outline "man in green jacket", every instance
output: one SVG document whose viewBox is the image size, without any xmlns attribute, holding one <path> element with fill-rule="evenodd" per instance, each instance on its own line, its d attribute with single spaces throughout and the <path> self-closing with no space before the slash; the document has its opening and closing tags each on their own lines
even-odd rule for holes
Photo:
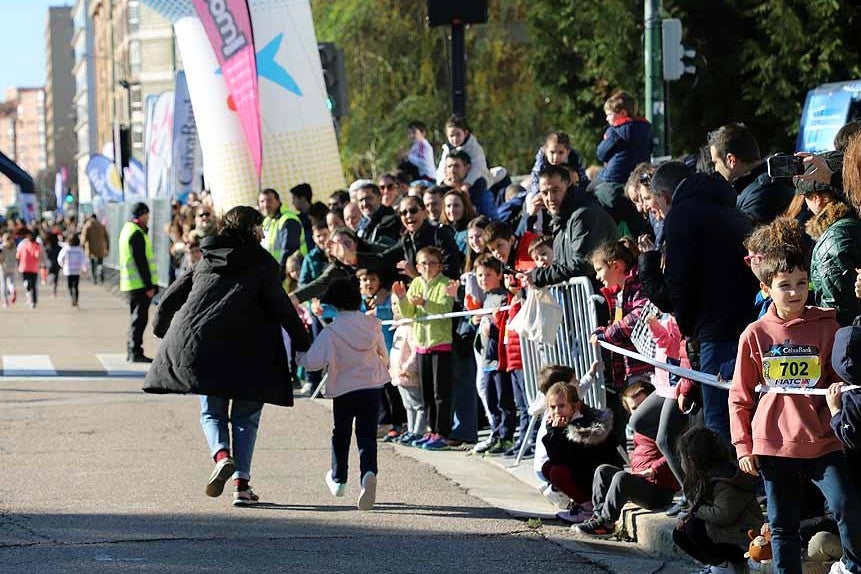
<svg viewBox="0 0 861 574">
<path fill-rule="evenodd" d="M 152 245 L 148 234 L 149 208 L 145 203 L 139 202 L 134 206 L 131 219 L 124 224 L 119 237 L 120 290 L 128 295 L 130 310 L 130 325 L 127 348 L 127 360 L 136 363 L 151 363 L 152 359 L 144 355 L 143 346 L 143 334 L 148 322 L 148 315 L 150 303 L 157 290 L 158 277 Z"/>
</svg>

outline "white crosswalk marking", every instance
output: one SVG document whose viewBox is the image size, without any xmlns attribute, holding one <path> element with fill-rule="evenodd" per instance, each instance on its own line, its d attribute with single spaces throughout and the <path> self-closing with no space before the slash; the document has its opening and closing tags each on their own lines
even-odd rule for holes
<svg viewBox="0 0 861 574">
<path fill-rule="evenodd" d="M 125 354 L 96 354 L 97 358 L 103 366 L 108 376 L 124 376 L 143 375 L 148 371 L 149 365 L 140 363 L 131 363 L 127 362 Z"/>
<path fill-rule="evenodd" d="M 2 355 L 3 371 L 3 376 L 25 376 L 29 377 L 38 376 L 56 376 L 57 374 L 49 355 Z"/>
</svg>

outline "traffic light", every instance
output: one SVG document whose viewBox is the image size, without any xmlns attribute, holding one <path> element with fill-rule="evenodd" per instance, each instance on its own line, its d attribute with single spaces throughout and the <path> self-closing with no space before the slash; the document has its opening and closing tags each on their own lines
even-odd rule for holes
<svg viewBox="0 0 861 574">
<path fill-rule="evenodd" d="M 70 192 L 65 195 L 65 203 L 67 204 L 71 204 L 74 202 L 74 198 L 73 194 Z"/>
<path fill-rule="evenodd" d="M 343 51 L 337 48 L 333 42 L 318 43 L 318 48 L 327 95 L 327 105 L 333 117 L 337 120 L 348 113 L 346 78 L 345 73 Z"/>
<path fill-rule="evenodd" d="M 679 19 L 672 18 L 662 20 L 662 55 L 663 79 L 669 81 L 678 80 L 686 73 L 692 74 L 696 72 L 696 68 L 686 63 L 684 58 L 692 58 L 696 56 L 696 52 L 685 48 L 682 42 L 682 25 Z"/>
</svg>

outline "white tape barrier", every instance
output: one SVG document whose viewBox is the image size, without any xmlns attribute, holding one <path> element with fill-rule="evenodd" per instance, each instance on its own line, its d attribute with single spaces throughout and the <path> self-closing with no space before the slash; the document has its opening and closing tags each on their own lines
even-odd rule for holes
<svg viewBox="0 0 861 574">
<path fill-rule="evenodd" d="M 723 381 L 719 381 L 716 376 L 661 362 L 644 356 L 636 352 L 619 347 L 600 340 L 600 345 L 612 352 L 624 355 L 648 364 L 684 378 L 726 390 L 730 390 L 730 383 Z"/>
<path fill-rule="evenodd" d="M 730 390 L 731 384 L 725 381 L 719 381 L 716 376 L 657 361 L 632 351 L 601 341 L 600 345 L 612 352 L 624 355 L 685 378 L 726 390 Z M 782 394 L 815 395 L 825 396 L 828 388 L 788 388 L 758 384 L 755 389 L 756 392 L 764 393 L 769 392 Z M 857 385 L 847 385 L 842 388 L 842 393 L 861 388 Z"/>
<path fill-rule="evenodd" d="M 420 322 L 456 318 L 463 317 L 488 315 L 497 312 L 510 310 L 511 306 L 503 306 L 495 309 L 479 309 L 470 311 L 452 312 L 443 314 L 429 315 L 420 317 L 395 320 L 387 320 L 381 321 L 382 325 L 395 327 L 406 324 L 410 324 L 414 322 Z"/>
</svg>

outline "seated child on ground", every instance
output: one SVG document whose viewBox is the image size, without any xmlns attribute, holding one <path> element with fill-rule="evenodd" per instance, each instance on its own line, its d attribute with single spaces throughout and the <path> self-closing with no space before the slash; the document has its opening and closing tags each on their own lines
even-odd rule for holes
<svg viewBox="0 0 861 574">
<path fill-rule="evenodd" d="M 613 535 L 624 504 L 630 501 L 648 510 L 672 503 L 674 494 L 680 487 L 654 440 L 636 432 L 633 437 L 634 447 L 630 457 L 630 473 L 619 467 L 610 465 L 601 465 L 595 471 L 592 488 L 592 499 L 594 514 L 590 519 L 578 525 L 575 529 L 580 533 L 597 537 L 608 537 Z M 639 381 L 627 387 L 623 392 L 622 399 L 624 407 L 631 413 L 635 412 L 640 405 L 655 389 L 650 383 Z"/>
<path fill-rule="evenodd" d="M 577 386 L 571 383 L 559 382 L 550 387 L 546 392 L 547 410 L 546 422 L 547 434 L 542 438 L 549 460 L 543 465 L 542 472 L 554 487 L 573 500 L 569 510 L 574 515 L 591 508 L 590 492 L 595 469 L 602 464 L 613 464 L 621 467 L 623 462 L 617 448 L 618 442 L 613 430 L 613 415 L 609 410 L 592 408 L 581 401 Z"/>
</svg>

